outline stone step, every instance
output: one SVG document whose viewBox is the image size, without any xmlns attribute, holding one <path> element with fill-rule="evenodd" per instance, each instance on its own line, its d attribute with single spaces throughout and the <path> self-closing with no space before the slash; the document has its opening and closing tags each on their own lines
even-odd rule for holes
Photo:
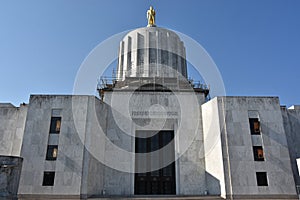
<svg viewBox="0 0 300 200">
<path fill-rule="evenodd" d="M 224 199 L 219 196 L 139 196 L 137 197 L 109 197 L 93 198 L 89 198 L 87 199 L 96 200 L 220 200 Z"/>
<path fill-rule="evenodd" d="M 86 199 L 89 200 L 222 200 L 224 199 L 219 196 L 132 196 L 128 197 L 120 196 L 107 196 L 103 197 L 91 197 Z M 53 197 L 38 197 L 22 198 L 18 198 L 18 200 L 29 200 L 27 199 L 34 200 L 78 200 L 81 198 L 75 198 L 63 196 L 59 197 L 60 196 L 57 196 Z M 9 199 L 11 198 L 7 198 L 7 200 Z M 81 199 L 85 199 L 87 198 L 83 198 Z M 0 198 L 1 200 L 3 199 L 1 198 Z"/>
</svg>

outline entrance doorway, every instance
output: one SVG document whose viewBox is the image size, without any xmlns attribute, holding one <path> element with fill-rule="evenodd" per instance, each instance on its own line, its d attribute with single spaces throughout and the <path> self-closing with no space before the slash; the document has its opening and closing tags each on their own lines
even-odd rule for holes
<svg viewBox="0 0 300 200">
<path fill-rule="evenodd" d="M 148 171 L 144 173 L 135 173 L 135 187 L 134 193 L 138 195 L 143 195 L 176 194 L 175 175 L 175 164 L 174 153 L 175 151 L 173 137 L 174 139 L 174 131 L 136 131 L 135 148 L 135 152 L 144 154 L 136 154 L 135 159 L 135 166 L 137 170 L 142 168 Z M 171 161 L 171 164 L 160 169 L 159 168 L 165 161 Z M 169 146 L 162 151 L 157 151 L 167 145 Z M 155 168 L 159 170 L 151 171 L 151 168 Z M 149 153 L 152 152 L 152 154 L 145 155 L 145 153 Z M 146 137 L 150 135 L 152 137 Z"/>
</svg>

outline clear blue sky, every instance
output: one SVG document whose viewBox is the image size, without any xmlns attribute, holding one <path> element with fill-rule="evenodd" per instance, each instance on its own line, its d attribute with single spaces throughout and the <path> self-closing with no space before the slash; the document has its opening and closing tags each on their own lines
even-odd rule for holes
<svg viewBox="0 0 300 200">
<path fill-rule="evenodd" d="M 11 102 L 15 105 L 24 102 L 28 102 L 30 94 L 71 94 L 76 73 L 84 59 L 92 49 L 102 41 L 114 34 L 130 29 L 145 26 L 146 22 L 145 13 L 149 6 L 153 5 L 157 13 L 156 21 L 158 26 L 169 28 L 182 32 L 199 42 L 211 56 L 219 68 L 225 84 L 227 95 L 234 96 L 279 96 L 282 104 L 287 105 L 300 104 L 299 80 L 300 70 L 300 0 L 181 0 L 153 0 L 55 0 L 49 1 L 43 0 L 27 1 L 1 0 L 0 5 L 0 102 Z"/>
</svg>

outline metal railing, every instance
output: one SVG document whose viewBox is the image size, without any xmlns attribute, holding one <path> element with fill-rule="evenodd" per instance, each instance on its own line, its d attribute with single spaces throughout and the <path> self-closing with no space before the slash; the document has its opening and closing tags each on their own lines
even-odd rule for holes
<svg viewBox="0 0 300 200">
<path fill-rule="evenodd" d="M 160 85 L 171 90 L 174 89 L 201 89 L 207 91 L 209 91 L 209 86 L 199 81 L 195 81 L 191 79 L 187 79 L 179 77 L 127 77 L 120 79 L 119 79 L 112 77 L 105 76 L 101 76 L 98 80 L 97 88 L 98 90 L 105 89 L 121 88 L 127 86 L 135 88 L 139 88 L 148 84 Z"/>
<path fill-rule="evenodd" d="M 97 83 L 98 81 L 97 85 L 97 89 L 109 88 L 107 87 L 111 86 L 115 86 L 114 85 L 118 80 L 115 78 L 106 76 L 102 76 L 98 79 Z"/>
</svg>

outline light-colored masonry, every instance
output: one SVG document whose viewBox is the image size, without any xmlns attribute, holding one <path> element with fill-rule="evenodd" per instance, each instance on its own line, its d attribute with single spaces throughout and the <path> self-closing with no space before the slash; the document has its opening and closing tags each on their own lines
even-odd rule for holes
<svg viewBox="0 0 300 200">
<path fill-rule="evenodd" d="M 0 104 L 0 196 L 15 196 L 31 199 L 36 197 L 45 198 L 70 198 L 105 197 L 136 197 L 140 194 L 150 195 L 163 194 L 178 196 L 211 196 L 217 199 L 298 199 L 296 188 L 300 183 L 299 172 L 300 144 L 300 105 L 289 108 L 280 106 L 278 97 L 218 97 L 208 100 L 208 88 L 202 87 L 195 88 L 193 84 L 187 80 L 187 67 L 184 44 L 173 31 L 157 27 L 148 27 L 134 30 L 126 35 L 120 44 L 118 68 L 115 82 L 111 85 L 105 85 L 99 89 L 100 97 L 80 95 L 31 95 L 28 103 L 16 107 L 10 104 Z M 137 155 L 140 145 L 136 137 L 138 133 L 150 133 L 156 132 L 175 134 L 171 145 L 171 151 L 158 157 L 160 163 L 170 159 L 172 170 L 166 175 L 167 165 L 162 166 L 157 177 L 150 172 L 142 174 L 142 179 L 135 171 L 139 169 Z M 155 143 L 151 141 L 146 148 L 151 149 Z"/>
</svg>

